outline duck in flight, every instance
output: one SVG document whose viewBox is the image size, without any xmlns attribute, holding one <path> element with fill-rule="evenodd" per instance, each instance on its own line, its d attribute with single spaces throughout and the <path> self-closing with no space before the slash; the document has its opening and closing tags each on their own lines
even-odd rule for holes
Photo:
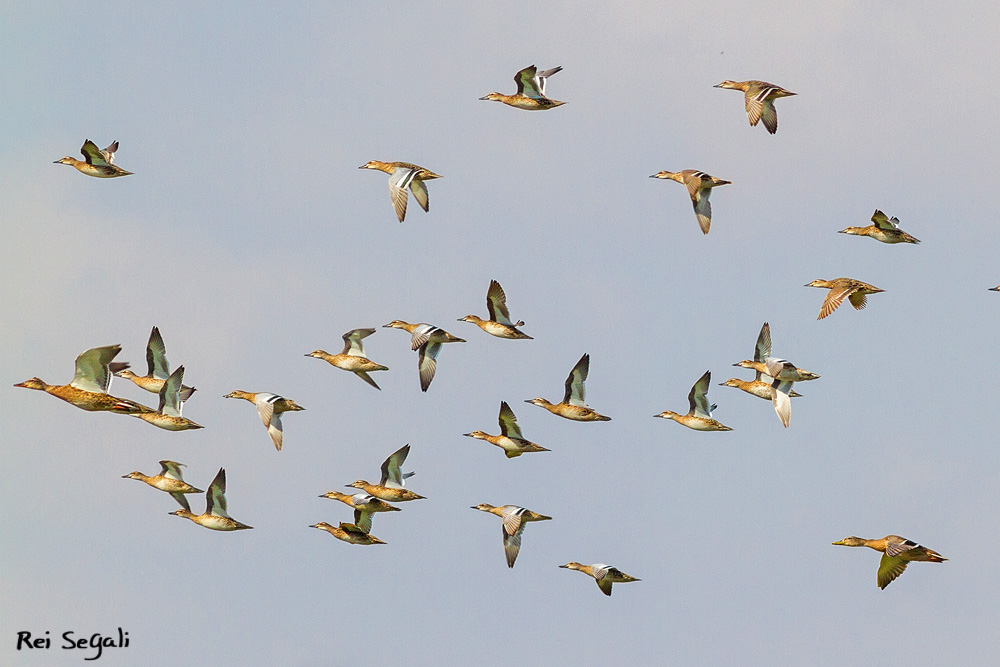
<svg viewBox="0 0 1000 667">
<path fill-rule="evenodd" d="M 771 356 L 771 341 L 769 324 L 765 321 L 759 334 L 756 345 L 755 360 L 744 360 L 733 365 L 755 370 L 772 378 L 771 391 L 771 399 L 775 410 L 784 427 L 788 428 L 790 421 L 790 411 L 791 407 L 790 398 L 793 384 L 797 382 L 818 379 L 819 375 L 796 367 L 792 362 Z"/>
<path fill-rule="evenodd" d="M 49 385 L 36 376 L 13 386 L 44 391 L 81 409 L 89 411 L 108 411 L 126 414 L 153 412 L 151 408 L 129 400 L 113 396 L 108 393 L 114 371 L 129 367 L 127 363 L 116 363 L 112 360 L 119 354 L 122 348 L 119 344 L 90 349 L 80 354 L 75 361 L 75 374 L 72 381 L 65 385 Z"/>
<path fill-rule="evenodd" d="M 710 230 L 712 213 L 709 198 L 714 187 L 729 184 L 732 182 L 719 179 L 701 171 L 688 169 L 677 172 L 661 171 L 649 177 L 652 178 L 673 180 L 684 185 L 688 190 L 699 225 L 705 236 Z"/>
<path fill-rule="evenodd" d="M 328 532 L 339 540 L 352 544 L 363 545 L 368 545 L 385 544 L 385 542 L 369 534 L 358 526 L 353 524 L 341 522 L 337 527 L 325 522 L 320 522 L 309 526 Z"/>
<path fill-rule="evenodd" d="M 744 381 L 732 378 L 719 385 L 738 388 L 747 393 L 768 401 L 772 401 L 772 388 L 773 378 L 758 369 L 755 374 L 755 379 L 751 381 Z M 755 344 L 753 361 L 762 365 L 766 357 L 770 355 L 770 340 L 769 327 L 766 323 L 764 328 L 763 326 Z M 790 389 L 789 397 L 799 397 L 802 395 Z M 767 332 L 765 337 L 765 327 Z"/>
<path fill-rule="evenodd" d="M 72 166 L 85 175 L 100 178 L 111 178 L 133 174 L 113 164 L 114 157 L 119 145 L 117 140 L 102 150 L 98 149 L 97 145 L 87 139 L 80 150 L 85 159 L 83 161 L 67 156 L 53 162 L 59 164 L 64 164 Z"/>
<path fill-rule="evenodd" d="M 707 393 L 711 377 L 710 371 L 706 371 L 693 386 L 688 396 L 689 404 L 689 412 L 683 415 L 670 411 L 665 411 L 653 416 L 673 420 L 691 429 L 703 431 L 729 431 L 734 430 L 711 417 L 711 412 L 718 406 L 709 404 Z"/>
<path fill-rule="evenodd" d="M 400 509 L 367 493 L 347 494 L 335 491 L 331 491 L 318 497 L 337 500 L 351 506 L 354 510 L 354 525 L 364 532 L 369 533 L 371 529 L 372 515 L 377 512 L 400 511 Z"/>
<path fill-rule="evenodd" d="M 506 505 L 498 507 L 483 503 L 471 508 L 498 515 L 503 521 L 503 542 L 506 560 L 509 568 L 513 568 L 520 549 L 521 539 L 527 522 L 549 520 L 553 517 L 545 516 L 516 505 Z"/>
<path fill-rule="evenodd" d="M 206 509 L 203 514 L 195 515 L 187 508 L 183 508 L 170 513 L 190 520 L 199 525 L 212 530 L 221 531 L 233 531 L 254 528 L 230 517 L 227 512 L 227 502 L 225 497 L 226 489 L 226 475 L 224 467 L 220 469 L 206 493 Z"/>
<path fill-rule="evenodd" d="M 600 414 L 585 404 L 585 382 L 589 373 L 589 354 L 584 354 L 573 368 L 565 383 L 565 391 L 563 400 L 557 404 L 553 404 L 544 398 L 538 397 L 524 401 L 543 408 L 556 415 L 575 421 L 610 421 L 611 418 Z"/>
<path fill-rule="evenodd" d="M 271 393 L 261 392 L 248 392 L 236 390 L 223 397 L 247 400 L 256 406 L 261 420 L 268 431 L 276 450 L 281 451 L 283 444 L 283 427 L 281 421 L 282 412 L 306 410 L 291 400 Z"/>
<path fill-rule="evenodd" d="M 378 484 L 371 484 L 364 480 L 356 481 L 346 486 L 362 489 L 370 495 L 380 500 L 390 502 L 400 502 L 425 498 L 405 488 L 405 479 L 412 477 L 414 472 L 402 473 L 401 467 L 411 449 L 408 443 L 392 454 L 382 463 L 380 480 Z"/>
<path fill-rule="evenodd" d="M 170 375 L 170 367 L 166 357 L 165 346 L 158 327 L 154 326 L 151 331 L 146 350 L 147 372 L 146 376 L 139 376 L 127 368 L 117 371 L 115 375 L 132 382 L 140 388 L 152 393 L 159 394 L 165 382 Z M 197 389 L 185 385 L 181 387 L 180 400 L 186 402 Z"/>
<path fill-rule="evenodd" d="M 489 320 L 483 320 L 475 315 L 468 315 L 458 320 L 475 324 L 488 334 L 501 338 L 514 339 L 533 339 L 516 328 L 524 325 L 524 321 L 513 322 L 511 321 L 506 301 L 506 296 L 501 286 L 496 280 L 492 280 L 488 289 L 487 298 L 487 305 L 489 316 Z"/>
<path fill-rule="evenodd" d="M 404 222 L 408 199 L 407 188 L 412 191 L 416 199 L 425 212 L 429 212 L 429 205 L 428 192 L 424 181 L 442 177 L 440 175 L 417 165 L 406 162 L 384 162 L 372 160 L 358 168 L 378 170 L 389 174 L 389 189 L 394 209 L 400 223 Z"/>
<path fill-rule="evenodd" d="M 355 373 L 360 378 L 376 389 L 381 389 L 367 373 L 388 370 L 388 367 L 373 362 L 366 355 L 363 345 L 362 340 L 376 332 L 375 328 L 360 328 L 346 332 L 342 337 L 345 343 L 342 352 L 336 355 L 331 355 L 322 350 L 317 350 L 304 356 L 323 359 L 335 367 Z"/>
<path fill-rule="evenodd" d="M 774 104 L 774 100 L 784 97 L 793 96 L 797 94 L 776 85 L 757 80 L 742 81 L 740 82 L 727 80 L 713 87 L 744 91 L 746 112 L 751 126 L 756 126 L 760 120 L 771 135 L 775 134 L 778 126 L 776 110 Z"/>
<path fill-rule="evenodd" d="M 574 561 L 558 567 L 582 572 L 594 578 L 601 591 L 607 596 L 612 596 L 612 583 L 627 583 L 641 580 L 625 573 L 614 567 L 602 563 L 598 563 L 591 565 L 584 565 Z"/>
<path fill-rule="evenodd" d="M 483 440 L 499 447 L 504 451 L 507 458 L 517 457 L 524 453 L 543 452 L 549 450 L 523 438 L 520 428 L 517 423 L 516 417 L 509 405 L 504 400 L 500 406 L 499 420 L 500 434 L 494 436 L 478 430 L 463 435 Z"/>
<path fill-rule="evenodd" d="M 838 232 L 850 235 L 867 236 L 886 244 L 908 243 L 917 245 L 921 241 L 898 227 L 899 221 L 896 217 L 889 218 L 880 210 L 876 209 L 871 219 L 874 224 L 864 227 L 848 227 Z"/>
<path fill-rule="evenodd" d="M 161 470 L 157 475 L 148 476 L 138 471 L 133 471 L 122 478 L 139 480 L 157 489 L 168 493 L 185 509 L 190 511 L 190 506 L 185 494 L 202 493 L 203 491 L 194 487 L 183 480 L 181 468 L 184 464 L 168 460 L 160 460 Z"/>
<path fill-rule="evenodd" d="M 411 350 L 418 351 L 418 366 L 421 388 L 423 392 L 427 391 L 436 371 L 436 359 L 444 343 L 465 342 L 465 340 L 457 337 L 438 327 L 425 323 L 412 324 L 398 320 L 394 320 L 382 328 L 396 328 L 405 330 L 411 334 Z"/>
<path fill-rule="evenodd" d="M 539 72 L 535 66 L 531 65 L 517 72 L 514 77 L 518 89 L 514 95 L 507 95 L 497 92 L 492 92 L 479 100 L 498 101 L 513 107 L 529 111 L 550 109 L 566 103 L 551 99 L 545 95 L 546 82 L 548 78 L 562 70 L 561 66 Z"/>
<path fill-rule="evenodd" d="M 165 430 L 176 431 L 204 428 L 202 426 L 182 416 L 182 408 L 184 402 L 181 398 L 184 366 L 180 366 L 173 372 L 163 384 L 159 393 L 159 408 L 154 412 L 137 413 L 132 415 Z"/>
<path fill-rule="evenodd" d="M 833 280 L 816 279 L 806 286 L 830 289 L 821 307 L 817 320 L 823 319 L 835 311 L 846 297 L 857 311 L 865 308 L 867 301 L 867 295 L 883 292 L 884 290 L 858 280 L 847 278 L 837 278 Z"/>
<path fill-rule="evenodd" d="M 877 574 L 877 583 L 880 589 L 884 589 L 904 571 L 910 562 L 916 561 L 933 562 L 943 562 L 947 560 L 934 551 L 905 538 L 895 535 L 889 535 L 880 539 L 867 539 L 855 537 L 848 537 L 831 544 L 846 546 L 865 546 L 883 553 L 880 562 Z"/>
</svg>

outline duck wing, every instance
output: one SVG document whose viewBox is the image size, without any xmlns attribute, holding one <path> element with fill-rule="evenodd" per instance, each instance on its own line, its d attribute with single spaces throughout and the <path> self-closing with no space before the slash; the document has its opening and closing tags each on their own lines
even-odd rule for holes
<svg viewBox="0 0 1000 667">
<path fill-rule="evenodd" d="M 175 479 L 179 481 L 183 481 L 180 467 L 184 465 L 170 460 L 159 460 L 161 467 L 160 475 L 171 479 Z"/>
<path fill-rule="evenodd" d="M 419 348 L 418 367 L 421 386 L 422 391 L 427 391 L 436 371 L 436 359 L 442 347 L 442 343 L 432 342 L 427 342 Z"/>
<path fill-rule="evenodd" d="M 490 320 L 513 327 L 506 302 L 506 296 L 501 286 L 496 280 L 492 280 L 489 287 L 487 297 L 487 304 Z"/>
<path fill-rule="evenodd" d="M 789 394 L 793 383 L 784 381 L 774 380 L 771 386 L 772 401 L 775 411 L 785 428 L 789 427 L 791 404 Z"/>
<path fill-rule="evenodd" d="M 159 395 L 159 404 L 158 411 L 165 415 L 178 417 L 182 416 L 182 403 L 180 395 L 184 370 L 184 365 L 177 368 L 165 381 L 160 390 Z"/>
<path fill-rule="evenodd" d="M 341 353 L 346 355 L 367 358 L 363 346 L 362 340 L 376 332 L 374 328 L 360 328 L 346 332 L 342 337 L 345 343 L 344 347 Z"/>
<path fill-rule="evenodd" d="M 147 345 L 146 357 L 148 370 L 147 375 L 161 379 L 167 379 L 170 374 L 169 365 L 166 358 L 165 347 L 162 337 L 157 327 L 153 326 Z"/>
<path fill-rule="evenodd" d="M 755 347 L 754 361 L 761 362 L 765 362 L 771 355 L 771 350 L 772 346 L 769 326 L 769 322 L 765 322 L 760 331 Z"/>
<path fill-rule="evenodd" d="M 112 376 L 109 366 L 113 359 L 121 350 L 120 344 L 89 349 L 75 359 L 75 376 L 69 385 L 82 390 L 97 393 L 108 393 Z"/>
<path fill-rule="evenodd" d="M 760 118 L 768 132 L 771 134 L 775 134 L 778 127 L 778 123 L 776 111 L 773 101 L 767 100 L 762 103 L 761 108 Z"/>
<path fill-rule="evenodd" d="M 890 219 L 880 210 L 876 209 L 871 218 L 871 221 L 880 229 L 886 231 L 894 231 L 898 230 L 898 219 L 894 217 Z"/>
<path fill-rule="evenodd" d="M 268 431 L 273 443 L 278 451 L 282 450 L 283 442 L 283 426 L 281 420 L 281 413 L 274 413 L 270 421 L 267 426 Z"/>
<path fill-rule="evenodd" d="M 179 503 L 181 507 L 189 512 L 191 511 L 190 505 L 188 500 L 186 494 L 178 492 L 169 492 L 172 497 Z"/>
<path fill-rule="evenodd" d="M 96 166 L 110 166 L 110 165 L 105 156 L 93 141 L 87 139 L 81 148 L 81 152 L 85 158 L 85 161 L 89 164 Z"/>
<path fill-rule="evenodd" d="M 109 165 L 113 164 L 115 154 L 119 146 L 119 142 L 116 140 L 100 151 L 102 155 L 105 159 Z"/>
<path fill-rule="evenodd" d="M 543 96 L 537 86 L 536 81 L 537 68 L 533 65 L 516 72 L 514 79 L 517 86 L 517 94 L 519 94 L 538 99 Z"/>
<path fill-rule="evenodd" d="M 585 398 L 585 382 L 589 373 L 589 353 L 585 353 L 574 367 L 568 377 L 565 383 L 565 392 L 563 402 L 571 405 L 575 405 L 581 407 L 586 407 Z"/>
<path fill-rule="evenodd" d="M 712 213 L 710 200 L 711 189 L 697 189 L 691 193 L 691 197 L 695 213 L 700 227 L 704 234 L 708 234 L 710 230 Z"/>
<path fill-rule="evenodd" d="M 383 463 L 381 467 L 381 479 L 379 485 L 391 488 L 404 488 L 404 476 L 401 471 L 401 467 L 409 453 L 410 447 L 408 443 L 390 455 Z"/>
<path fill-rule="evenodd" d="M 502 516 L 503 520 L 503 541 L 505 554 L 507 562 L 509 568 L 513 568 L 515 562 L 521 545 L 521 538 L 524 531 L 525 525 L 521 520 L 521 516 L 526 510 L 523 508 L 510 506 L 504 512 Z"/>
<path fill-rule="evenodd" d="M 413 193 L 416 199 L 425 212 L 429 212 L 429 199 L 427 187 L 423 180 L 415 178 L 410 181 L 410 189 Z"/>
<path fill-rule="evenodd" d="M 425 344 L 433 333 L 437 330 L 437 327 L 424 323 L 415 325 L 411 335 L 411 350 L 416 350 Z"/>
<path fill-rule="evenodd" d="M 225 496 L 226 488 L 226 475 L 224 467 L 220 469 L 206 493 L 206 514 L 210 514 L 222 517 L 231 518 L 227 513 L 227 504 Z"/>
<path fill-rule="evenodd" d="M 897 556 L 891 556 L 889 553 L 890 544 L 881 558 L 877 574 L 877 582 L 880 589 L 884 589 L 894 580 L 904 572 L 909 562 L 905 558 Z"/>
<path fill-rule="evenodd" d="M 745 96 L 745 107 L 749 122 L 751 126 L 756 126 L 760 120 L 763 109 L 763 103 L 758 99 L 756 95 L 752 95 L 748 92 Z"/>
<path fill-rule="evenodd" d="M 613 582 L 612 577 L 608 576 L 611 570 L 614 569 L 602 564 L 594 564 L 591 567 L 594 578 L 601 591 L 607 596 L 611 596 L 612 592 L 612 586 Z"/>
<path fill-rule="evenodd" d="M 537 72 L 535 76 L 535 84 L 542 98 L 544 98 L 546 91 L 545 91 L 547 80 L 551 76 L 557 73 L 563 69 L 561 66 L 557 66 L 557 67 Z"/>
<path fill-rule="evenodd" d="M 865 308 L 867 301 L 867 296 L 864 292 L 856 291 L 851 293 L 848 299 L 851 305 L 857 310 L 861 310 Z"/>
<path fill-rule="evenodd" d="M 701 377 L 693 386 L 688 396 L 689 404 L 689 414 L 707 419 L 711 419 L 711 411 L 714 406 L 710 406 L 707 395 L 711 377 L 710 371 L 706 371 Z"/>
<path fill-rule="evenodd" d="M 366 371 L 355 371 L 355 374 L 364 381 L 378 390 L 380 390 L 379 385 L 371 377 Z"/>
<path fill-rule="evenodd" d="M 849 285 L 831 288 L 826 297 L 823 303 L 817 319 L 823 319 L 835 311 L 841 304 L 845 298 L 853 293 L 856 288 Z"/>
<path fill-rule="evenodd" d="M 415 168 L 403 167 L 395 167 L 389 178 L 389 186 L 391 197 L 395 212 L 399 221 L 403 222 L 405 217 L 408 197 L 407 193 L 407 189 L 410 185 L 417 171 Z"/>
<path fill-rule="evenodd" d="M 355 508 L 354 513 L 354 523 L 362 532 L 366 534 L 370 533 L 372 522 L 372 513 L 363 509 Z"/>
<path fill-rule="evenodd" d="M 256 397 L 255 402 L 262 422 L 268 430 L 268 432 L 277 450 L 281 451 L 283 444 L 283 429 L 281 421 L 281 413 L 275 411 L 275 403 L 285 400 L 280 396 L 268 393 L 259 393 Z"/>
<path fill-rule="evenodd" d="M 498 421 L 502 435 L 515 439 L 523 439 L 522 433 L 516 420 L 516 417 L 509 405 L 504 400 L 501 404 Z"/>
</svg>

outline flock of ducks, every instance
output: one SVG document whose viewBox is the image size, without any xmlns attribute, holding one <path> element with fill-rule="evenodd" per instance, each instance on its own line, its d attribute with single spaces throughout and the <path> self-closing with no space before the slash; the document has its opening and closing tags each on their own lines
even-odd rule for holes
<svg viewBox="0 0 1000 667">
<path fill-rule="evenodd" d="M 130 364 L 113 361 L 123 348 L 119 345 L 92 348 L 77 356 L 73 380 L 67 385 L 50 385 L 35 377 L 14 386 L 46 392 L 87 411 L 107 411 L 133 416 L 162 429 L 179 431 L 203 428 L 182 415 L 182 407 L 197 389 L 183 384 L 184 366 L 171 372 L 160 330 L 153 326 L 147 345 L 147 374 L 141 377 L 129 369 Z M 377 485 L 361 479 L 347 485 L 360 491 L 353 494 L 330 491 L 319 497 L 340 501 L 353 509 L 353 522 L 311 524 L 342 541 L 358 545 L 386 544 L 371 534 L 374 514 L 401 511 L 393 504 L 425 498 L 405 487 L 405 481 L 414 474 L 401 472 L 411 446 L 405 445 L 384 460 Z M 770 325 L 765 321 L 758 335 L 752 359 L 733 364 L 756 372 L 753 380 L 730 379 L 720 385 L 735 388 L 770 402 L 783 426 L 789 427 L 794 385 L 820 377 L 772 354 Z M 180 463 L 162 459 L 160 472 L 152 477 L 136 471 L 124 476 L 170 494 L 182 508 L 170 513 L 215 531 L 233 531 L 253 528 L 232 518 L 227 511 L 225 469 L 221 467 L 205 493 L 207 506 L 202 514 L 193 514 L 186 495 L 203 492 L 184 481 Z M 833 545 L 869 547 L 883 553 L 877 576 L 877 585 L 884 590 L 912 561 L 945 562 L 938 553 L 895 534 L 879 539 L 844 538 Z M 410 191 L 425 212 L 430 212 L 426 182 L 442 176 L 413 163 L 371 161 L 360 167 L 388 173 L 392 206 L 399 222 L 404 222 Z M 411 335 L 410 348 L 417 353 L 420 388 L 426 393 L 434 377 L 443 344 L 467 342 L 435 325 L 394 320 L 383 327 L 403 330 Z M 583 354 L 566 379 L 563 399 L 555 404 L 540 396 L 526 401 L 564 419 L 585 422 L 611 421 L 585 403 L 585 386 L 590 366 L 590 354 Z M 381 390 L 370 374 L 390 370 L 367 357 L 362 341 L 377 332 L 375 328 L 355 328 L 343 334 L 344 348 L 335 355 L 319 349 L 305 355 L 352 373 L 372 387 Z M 539 71 L 532 65 L 515 74 L 516 92 L 511 95 L 494 92 L 480 98 L 531 111 L 549 110 L 566 103 L 546 97 L 546 81 L 562 67 Z M 726 81 L 715 87 L 743 91 L 747 116 L 751 127 L 761 122 L 771 135 L 777 132 L 775 100 L 796 94 L 765 81 Z M 655 415 L 698 431 L 733 431 L 711 415 L 716 406 L 707 399 L 712 373 L 707 370 L 693 385 L 688 396 L 689 410 L 683 414 L 667 410 Z M 497 515 L 502 521 L 504 555 L 509 568 L 514 568 L 526 524 L 553 518 L 519 506 L 481 503 L 471 508 Z M 698 170 L 688 169 L 677 172 L 661 171 L 650 177 L 680 182 L 687 188 L 700 228 L 707 236 L 713 216 L 709 199 L 713 188 L 731 183 Z M 505 292 L 495 279 L 487 290 L 488 320 L 471 314 L 457 320 L 474 324 L 491 336 L 512 340 L 532 340 L 510 316 Z M 479 429 L 463 435 L 498 446 L 508 458 L 551 450 L 525 439 L 510 404 L 502 400 L 498 420 L 500 433 L 493 436 Z M 282 413 L 305 410 L 296 402 L 273 393 L 236 390 L 224 396 L 252 402 L 277 451 L 283 447 Z M 868 295 L 884 291 L 854 278 L 816 279 L 806 286 L 829 289 L 817 319 L 827 318 L 846 298 L 857 311 L 865 307 Z M 55 162 L 70 165 L 89 177 L 112 178 L 132 174 L 114 164 L 117 140 L 101 151 L 88 139 L 80 150 L 86 160 L 65 157 Z M 899 228 L 899 221 L 876 209 L 869 227 L 848 227 L 840 233 L 869 237 L 886 244 L 918 244 L 919 240 Z M 640 580 L 602 562 L 588 565 L 572 561 L 559 567 L 579 571 L 594 578 L 601 592 L 610 597 L 613 584 Z M 108 394 L 113 375 L 159 397 L 157 409 Z"/>
</svg>

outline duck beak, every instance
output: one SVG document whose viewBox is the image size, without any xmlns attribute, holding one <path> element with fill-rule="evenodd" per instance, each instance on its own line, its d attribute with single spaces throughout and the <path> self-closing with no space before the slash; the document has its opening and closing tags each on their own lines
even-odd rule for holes
<svg viewBox="0 0 1000 667">
<path fill-rule="evenodd" d="M 840 540 L 840 541 L 833 542 L 832 545 L 844 545 L 844 540 Z"/>
</svg>

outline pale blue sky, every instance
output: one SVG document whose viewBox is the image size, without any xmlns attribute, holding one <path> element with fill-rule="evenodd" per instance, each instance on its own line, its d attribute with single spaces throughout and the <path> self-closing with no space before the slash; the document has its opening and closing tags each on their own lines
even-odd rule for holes
<svg viewBox="0 0 1000 667">
<path fill-rule="evenodd" d="M 862 3 L 444 3 L 261 7 L 241 3 L 103 4 L 15 2 L 0 9 L 0 108 L 3 118 L 0 392 L 3 403 L 0 664 L 79 664 L 84 652 L 16 653 L 16 631 L 130 632 L 131 647 L 102 656 L 101 665 L 232 664 L 524 664 L 832 665 L 874 655 L 880 664 L 990 664 L 1000 659 L 997 625 L 1000 477 L 994 404 L 1000 296 L 985 290 L 999 282 L 997 91 L 989 79 L 999 64 L 996 3 L 913 3 L 893 9 Z M 173 434 L 121 416 L 88 413 L 12 384 L 36 375 L 52 383 L 69 382 L 77 353 L 114 342 L 140 371 L 152 325 L 163 333 L 170 361 L 199 391 L 184 408 L 205 430 Z M 307 526 L 350 519 L 349 507 L 316 496 L 357 479 L 376 477 L 383 458 L 407 442 L 419 500 L 373 522 L 384 547 L 352 547 Z M 421 394 L 407 334 L 382 328 L 366 342 L 383 392 L 304 354 L 318 348 L 338 352 L 342 332 L 398 319 L 436 323 L 469 342 L 444 348 L 430 392 Z M 230 513 L 253 530 L 217 534 L 175 517 L 170 497 L 121 476 L 133 470 L 154 473 L 161 458 L 183 461 L 187 480 L 203 489 L 225 465 Z M 786 431 L 768 403 L 716 383 L 751 374 L 730 365 L 748 356 L 763 320 L 771 323 L 775 353 L 823 376 L 802 386 Z M 943 565 L 917 563 L 883 592 L 875 586 L 878 553 L 830 546 L 844 536 L 881 537 L 890 532 L 910 537 L 951 559 Z M 356 169 L 370 159 L 413 161 L 445 176 L 430 183 L 430 214 L 411 203 L 406 223 L 395 222 L 384 175 Z M 587 398 L 611 423 L 573 424 L 521 402 L 538 395 L 558 400 L 568 371 L 584 351 L 592 356 Z M 563 65 L 546 90 L 567 105 L 537 114 L 477 100 L 491 91 L 512 92 L 514 71 Z M 779 133 L 748 127 L 740 94 L 711 87 L 725 79 L 769 80 L 799 94 L 778 102 Z M 532 341 L 501 341 L 455 319 L 484 312 L 489 280 L 499 279 Z M 686 393 L 706 368 L 713 372 L 710 398 L 733 433 L 697 433 L 651 415 L 686 408 Z M 469 509 L 480 502 L 520 504 L 555 519 L 528 527 L 515 569 L 505 568 L 498 519 Z M 647 176 L 690 167 L 734 182 L 715 192 L 712 234 L 702 237 L 683 186 Z M 250 404 L 222 399 L 232 389 L 281 393 L 308 408 L 285 417 L 285 451 L 276 453 Z M 477 428 L 494 433 L 500 401 L 510 402 L 527 437 L 553 452 L 506 460 L 497 448 L 461 435 Z M 135 176 L 98 181 L 51 161 L 76 153 L 84 139 L 122 143 L 115 161 Z M 803 284 L 844 275 L 883 287 L 862 313 L 846 307 L 816 322 L 824 293 Z M 835 233 L 866 222 L 876 207 L 895 217 L 923 244 L 897 247 Z M 556 567 L 570 560 L 610 563 L 644 580 L 604 597 L 587 577 Z M 118 379 L 111 393 L 152 404 L 156 397 Z"/>
</svg>

